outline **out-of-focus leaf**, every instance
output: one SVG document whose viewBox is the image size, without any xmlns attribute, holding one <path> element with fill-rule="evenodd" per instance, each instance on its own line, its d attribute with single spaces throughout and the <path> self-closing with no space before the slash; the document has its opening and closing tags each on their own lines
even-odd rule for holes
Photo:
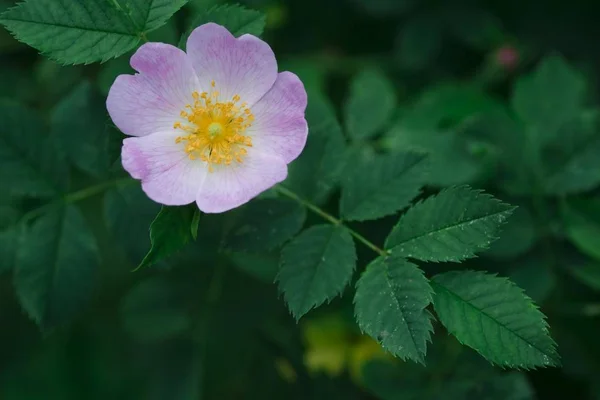
<svg viewBox="0 0 600 400">
<path fill-rule="evenodd" d="M 187 33 L 181 37 L 179 48 L 185 48 L 188 37 L 195 28 L 206 23 L 212 22 L 225 27 L 236 37 L 246 34 L 250 34 L 259 37 L 261 36 L 264 30 L 266 22 L 266 16 L 261 12 L 255 10 L 251 10 L 237 4 L 230 5 L 227 4 L 223 5 L 217 5 L 205 11 L 199 13 L 197 17 L 193 20 Z"/>
<path fill-rule="evenodd" d="M 394 255 L 386 257 L 380 257 L 367 266 L 366 270 L 358 281 L 354 302 L 357 321 L 361 329 L 379 342 L 384 349 L 403 359 L 409 359 L 423 363 L 432 330 L 431 315 L 425 308 L 432 302 L 432 291 L 422 271 L 415 265 L 408 262 L 400 256 Z"/>
<path fill-rule="evenodd" d="M 194 233 L 194 217 L 197 211 L 197 207 L 194 202 L 190 205 L 184 206 L 163 206 L 158 214 L 150 226 L 150 232 L 151 248 L 137 268 L 140 268 L 155 264 L 175 254 L 188 244 L 193 239 Z M 197 233 L 197 224 L 195 230 Z"/>
<path fill-rule="evenodd" d="M 350 220 L 373 220 L 392 214 L 409 205 L 411 200 L 419 194 L 426 181 L 428 169 L 427 156 L 423 154 L 413 153 L 395 153 L 366 160 L 355 166 L 353 173 L 345 179 L 340 202 L 340 207 L 342 218 Z"/>
<path fill-rule="evenodd" d="M 17 250 L 23 228 L 18 225 L 19 212 L 10 204 L 0 204 L 0 274 L 5 272 L 12 271 L 15 265 Z"/>
<path fill-rule="evenodd" d="M 514 208 L 498 200 L 491 196 L 465 186 L 448 188 L 439 194 L 416 204 L 403 215 L 386 240 L 385 247 L 393 253 L 425 261 L 449 261 L 458 262 L 468 258 L 474 257 L 476 252 L 486 249 L 497 236 L 501 226 L 511 214 Z"/>
<path fill-rule="evenodd" d="M 505 367 L 526 369 L 561 365 L 554 340 L 549 336 L 547 323 L 544 316 L 522 290 L 507 279 L 481 272 L 469 271 L 455 271 L 434 276 L 431 281 L 435 293 L 434 300 L 434 308 L 442 324 L 462 343 L 473 348 L 490 362 Z M 481 329 L 472 329 L 478 325 Z"/>
<path fill-rule="evenodd" d="M 401 66 L 408 69 L 415 70 L 426 68 L 435 61 L 441 49 L 443 32 L 441 22 L 435 14 L 424 14 L 410 19 L 403 27 L 397 39 L 396 47 L 397 47 L 396 55 Z"/>
<path fill-rule="evenodd" d="M 224 243 L 225 249 L 242 252 L 259 252 L 272 250 L 281 245 L 298 233 L 306 221 L 306 209 L 292 200 L 273 198 L 274 199 L 260 199 L 253 201 L 242 208 L 239 216 L 225 238 Z"/>
<path fill-rule="evenodd" d="M 588 191 L 600 185 L 600 142 L 600 113 L 597 109 L 581 113 L 574 121 L 564 125 L 559 132 L 560 136 L 550 143 L 543 155 L 546 176 L 544 183 L 546 193 L 562 195 Z"/>
<path fill-rule="evenodd" d="M 507 222 L 500 230 L 498 240 L 494 241 L 489 248 L 484 254 L 493 258 L 502 259 L 513 258 L 523 254 L 529 250 L 534 244 L 536 240 L 536 230 L 534 222 L 530 212 L 524 207 L 517 207 Z"/>
<path fill-rule="evenodd" d="M 152 400 L 170 400 L 199 399 L 204 398 L 201 394 L 205 387 L 203 383 L 204 368 L 206 368 L 201 357 L 201 352 L 198 348 L 199 344 L 190 339 L 183 338 L 171 340 L 158 344 L 152 348 L 153 354 L 151 360 L 152 366 L 148 379 L 149 384 L 147 385 L 145 399 Z"/>
<path fill-rule="evenodd" d="M 319 93 L 309 93 L 308 105 L 306 115 L 309 127 L 309 133 L 307 143 L 301 155 L 289 165 L 289 173 L 285 184 L 297 194 L 318 204 L 324 203 L 340 181 L 342 173 L 346 164 L 347 146 L 334 110 L 328 99 Z"/>
<path fill-rule="evenodd" d="M 104 218 L 108 228 L 114 237 L 114 241 L 115 245 L 123 246 L 132 262 L 137 264 L 149 251 L 151 244 L 150 239 L 148 234 L 150 225 L 160 210 L 160 206 L 149 199 L 137 184 L 128 183 L 126 184 L 121 184 L 106 193 L 104 199 Z"/>
<path fill-rule="evenodd" d="M 148 342 L 168 339 L 179 335 L 189 329 L 192 322 L 185 305 L 185 298 L 180 287 L 176 283 L 163 278 L 155 277 L 143 281 L 132 288 L 123 299 L 120 312 L 123 326 L 132 337 L 138 340 Z"/>
<path fill-rule="evenodd" d="M 571 241 L 580 251 L 597 260 L 600 261 L 600 200 L 594 199 L 574 199 L 568 201 L 563 209 L 563 219 L 567 235 Z"/>
<path fill-rule="evenodd" d="M 524 290 L 525 294 L 533 299 L 537 304 L 541 304 L 546 300 L 558 283 L 558 279 L 555 272 L 549 263 L 548 258 L 545 254 L 534 253 L 512 263 L 513 267 L 509 272 L 509 277 L 516 285 Z"/>
<path fill-rule="evenodd" d="M 116 137 L 112 136 L 107 128 L 108 123 L 104 99 L 93 90 L 92 86 L 88 81 L 84 81 L 55 107 L 52 113 L 52 132 L 71 161 L 82 170 L 96 177 L 106 176 L 113 161 L 109 150 L 110 140 L 116 140 Z"/>
<path fill-rule="evenodd" d="M 353 0 L 357 5 L 361 7 L 366 11 L 376 16 L 386 16 L 398 14 L 401 14 L 409 10 L 419 2 L 416 0 Z"/>
<path fill-rule="evenodd" d="M 98 61 L 105 61 L 119 56 L 134 48 L 147 33 L 160 27 L 178 10 L 185 4 L 188 0 L 134 0 L 124 3 L 119 0 L 106 1 L 86 0 L 27 0 L 2 14 L 0 20 L 15 37 L 62 64 L 86 64 Z"/>
<path fill-rule="evenodd" d="M 452 33 L 456 38 L 477 49 L 482 50 L 489 50 L 501 44 L 505 40 L 500 21 L 493 15 L 483 10 L 470 8 L 452 7 L 448 11 L 444 16 L 444 20 Z"/>
<path fill-rule="evenodd" d="M 356 264 L 356 254 L 353 240 L 346 228 L 340 226 L 326 225 L 317 225 L 306 230 L 283 248 L 281 256 L 281 267 L 276 279 L 279 283 L 279 287 L 292 314 L 297 320 L 312 309 L 333 298 L 341 293 L 352 277 Z"/>
<path fill-rule="evenodd" d="M 536 145 L 542 145 L 555 138 L 560 129 L 567 123 L 576 118 L 581 109 L 584 99 L 586 83 L 582 75 L 568 64 L 565 59 L 557 55 L 545 57 L 533 73 L 520 79 L 515 86 L 512 100 L 512 104 L 515 111 L 528 126 L 527 132 Z"/>
<path fill-rule="evenodd" d="M 239 253 L 228 253 L 228 257 L 234 266 L 250 275 L 267 284 L 271 284 L 275 281 L 279 268 L 279 257 L 274 255 Z"/>
<path fill-rule="evenodd" d="M 580 282 L 585 285 L 597 291 L 600 291 L 600 263 L 594 262 L 588 262 L 567 267 L 567 271 Z"/>
<path fill-rule="evenodd" d="M 14 282 L 17 295 L 23 308 L 44 332 L 67 322 L 85 306 L 91 295 L 96 271 L 99 261 L 98 249 L 93 235 L 79 210 L 71 205 L 50 211 L 38 219 L 21 236 L 17 255 Z"/>
<path fill-rule="evenodd" d="M 478 178 L 482 172 L 482 161 L 471 152 L 472 139 L 463 133 L 463 125 L 469 119 L 474 119 L 478 116 L 499 112 L 503 106 L 481 90 L 471 86 L 448 83 L 435 86 L 425 91 L 416 102 L 405 112 L 385 135 L 381 143 L 387 148 L 404 151 L 413 150 L 430 153 L 430 170 L 428 183 L 437 186 L 446 186 L 469 183 Z"/>
<path fill-rule="evenodd" d="M 51 136 L 47 134 L 44 124 L 34 111 L 14 103 L 2 100 L 0 104 L 0 118 L 2 122 L 0 126 L 0 187 L 3 192 L 15 196 L 21 196 L 26 195 L 44 197 L 55 195 L 65 190 L 68 184 L 68 167 L 60 150 Z"/>
<path fill-rule="evenodd" d="M 397 100 L 394 87 L 384 74 L 377 70 L 368 69 L 363 71 L 354 78 L 351 83 L 349 96 L 345 105 L 345 124 L 348 134 L 355 139 L 367 139 L 375 135 L 383 129 L 390 120 L 394 112 L 397 105 Z"/>
</svg>

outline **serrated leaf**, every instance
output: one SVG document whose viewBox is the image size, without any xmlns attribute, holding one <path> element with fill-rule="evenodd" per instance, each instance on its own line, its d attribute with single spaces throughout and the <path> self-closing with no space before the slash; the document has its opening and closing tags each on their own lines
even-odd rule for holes
<svg viewBox="0 0 600 400">
<path fill-rule="evenodd" d="M 162 276 L 160 279 L 155 277 L 142 281 L 131 289 L 123 299 L 120 312 L 122 323 L 128 334 L 138 340 L 148 342 L 172 338 L 186 331 L 192 324 L 191 318 L 185 308 L 185 299 L 176 283 L 166 280 Z"/>
<path fill-rule="evenodd" d="M 137 184 L 129 183 L 127 184 L 121 184 L 114 188 L 106 192 L 104 199 L 104 219 L 108 229 L 114 238 L 115 245 L 121 246 L 126 250 L 128 257 L 132 262 L 137 263 L 144 258 L 150 249 L 151 245 L 148 233 L 150 225 L 160 210 L 160 206 L 149 199 Z"/>
<path fill-rule="evenodd" d="M 397 100 L 394 87 L 385 75 L 378 70 L 374 69 L 368 69 L 363 71 L 354 78 L 351 83 L 349 96 L 345 105 L 345 123 L 347 131 L 352 138 L 356 139 L 368 139 L 381 131 L 390 120 L 397 106 Z"/>
<path fill-rule="evenodd" d="M 19 40 L 35 48 L 52 59 L 64 64 L 78 64 L 105 61 L 119 56 L 134 48 L 145 34 L 161 26 L 178 10 L 185 4 L 187 0 L 27 0 L 8 10 L 0 16 L 0 22 Z"/>
<path fill-rule="evenodd" d="M 507 279 L 482 272 L 470 271 L 455 271 L 434 276 L 431 282 L 435 292 L 434 308 L 442 324 L 462 343 L 476 350 L 490 362 L 504 367 L 526 369 L 538 367 L 557 366 L 560 362 L 555 343 L 549 335 L 546 321 L 544 316 L 522 290 Z"/>
<path fill-rule="evenodd" d="M 491 196 L 465 186 L 448 188 L 435 196 L 428 198 L 412 207 L 403 215 L 386 240 L 385 247 L 393 253 L 420 260 L 437 262 L 446 261 L 458 262 L 468 258 L 474 257 L 476 252 L 486 249 L 497 236 L 501 226 L 515 208 L 505 204 Z"/>
<path fill-rule="evenodd" d="M 270 198 L 268 199 L 259 199 L 252 202 L 240 209 L 240 215 L 237 219 L 225 238 L 224 243 L 225 249 L 242 252 L 259 252 L 272 250 L 281 245 L 298 233 L 306 221 L 306 210 L 295 201 L 284 199 Z"/>
<path fill-rule="evenodd" d="M 0 189 L 5 193 L 15 196 L 27 196 L 46 197 L 55 195 L 65 190 L 68 185 L 68 167 L 60 150 L 51 136 L 47 135 L 47 131 L 42 121 L 34 111 L 6 100 L 0 100 L 0 107 L 0 151 Z"/>
<path fill-rule="evenodd" d="M 99 177 L 105 176 L 114 161 L 109 151 L 110 140 L 116 141 L 116 137 L 110 135 L 107 116 L 105 109 L 105 100 L 93 90 L 92 84 L 85 80 L 60 102 L 54 108 L 51 115 L 52 131 L 70 160 L 80 169 L 94 176 Z"/>
<path fill-rule="evenodd" d="M 207 10 L 200 13 L 193 21 L 189 30 L 182 37 L 179 44 L 180 49 L 185 47 L 188 37 L 195 28 L 203 24 L 211 22 L 218 24 L 226 28 L 236 37 L 246 34 L 250 34 L 259 37 L 262 35 L 266 24 L 266 15 L 259 11 L 248 9 L 238 4 L 226 5 L 217 5 Z"/>
<path fill-rule="evenodd" d="M 346 163 L 347 145 L 333 107 L 329 100 L 323 95 L 317 92 L 309 94 L 309 99 L 306 114 L 310 134 L 308 136 L 307 143 L 301 155 L 289 165 L 288 177 L 285 182 L 295 193 L 318 204 L 324 203 L 340 181 Z"/>
<path fill-rule="evenodd" d="M 347 220 L 372 220 L 393 214 L 409 205 L 411 201 L 420 193 L 420 189 L 426 182 L 428 169 L 427 158 L 426 154 L 412 153 L 394 153 L 363 160 L 355 167 L 353 173 L 346 178 L 343 185 L 340 207 L 342 217 Z"/>
<path fill-rule="evenodd" d="M 194 216 L 198 207 L 195 203 L 185 206 L 163 206 L 158 214 L 150 226 L 150 231 L 151 247 L 148 253 L 136 269 L 138 269 L 155 264 L 171 256 L 179 251 L 189 243 L 193 238 L 192 231 L 193 233 Z"/>
<path fill-rule="evenodd" d="M 536 144 L 542 144 L 554 139 L 559 130 L 563 125 L 576 117 L 582 106 L 584 100 L 586 83 L 582 75 L 571 67 L 561 56 L 553 55 L 544 59 L 533 73 L 520 79 L 515 86 L 512 101 L 513 108 L 523 121 L 530 126 L 529 132 Z"/>
<path fill-rule="evenodd" d="M 401 358 L 423 363 L 427 348 L 427 343 L 433 330 L 431 322 L 431 315 L 425 308 L 432 302 L 432 291 L 422 271 L 415 265 L 396 255 L 380 257 L 367 266 L 366 270 L 357 282 L 356 293 L 354 301 L 356 318 L 361 329 L 379 342 L 384 349 Z"/>
<path fill-rule="evenodd" d="M 566 203 L 562 211 L 566 234 L 572 243 L 583 253 L 599 261 L 600 261 L 600 201 L 596 199 L 573 199 Z"/>
<path fill-rule="evenodd" d="M 98 249 L 93 235 L 79 210 L 71 205 L 50 211 L 37 220 L 22 235 L 17 255 L 14 282 L 16 293 L 23 308 L 44 332 L 67 322 L 81 310 L 88 303 L 94 284 L 94 278 L 99 262 Z"/>
<path fill-rule="evenodd" d="M 356 264 L 356 257 L 354 244 L 348 230 L 342 226 L 324 225 L 317 225 L 306 230 L 283 248 L 281 255 L 281 267 L 276 279 L 286 302 L 292 314 L 297 320 L 312 309 L 333 298 L 341 293 L 352 277 Z"/>
</svg>

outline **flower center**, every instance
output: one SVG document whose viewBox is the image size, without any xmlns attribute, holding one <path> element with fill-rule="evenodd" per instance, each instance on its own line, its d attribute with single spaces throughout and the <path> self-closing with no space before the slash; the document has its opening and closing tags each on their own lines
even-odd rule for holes
<svg viewBox="0 0 600 400">
<path fill-rule="evenodd" d="M 246 103 L 237 104 L 241 101 L 239 94 L 234 95 L 230 101 L 220 101 L 219 92 L 214 90 L 216 82 L 212 81 L 211 85 L 213 89 L 211 93 L 205 92 L 201 93 L 192 92 L 194 103 L 187 105 L 180 115 L 186 122 L 176 122 L 173 128 L 183 130 L 186 134 L 176 138 L 176 143 L 185 142 L 185 150 L 190 159 L 199 159 L 209 164 L 209 171 L 213 172 L 213 165 L 229 165 L 234 161 L 242 164 L 243 158 L 247 153 L 246 147 L 252 147 L 252 139 L 248 136 L 244 136 L 243 132 L 252 124 L 254 117 Z"/>
</svg>

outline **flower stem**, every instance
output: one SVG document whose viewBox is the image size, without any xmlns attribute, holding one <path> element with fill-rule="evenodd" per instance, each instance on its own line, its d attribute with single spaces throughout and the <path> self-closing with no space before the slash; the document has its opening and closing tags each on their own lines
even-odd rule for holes
<svg viewBox="0 0 600 400">
<path fill-rule="evenodd" d="M 28 212 L 19 220 L 19 223 L 25 223 L 40 216 L 50 209 L 63 205 L 75 203 L 98 194 L 102 193 L 111 188 L 123 183 L 127 183 L 136 182 L 130 178 L 121 178 L 104 182 L 67 194 L 62 197 Z"/>
<path fill-rule="evenodd" d="M 339 219 L 326 212 L 314 204 L 302 198 L 292 191 L 280 185 L 279 185 L 274 188 L 281 194 L 297 202 L 322 218 L 334 225 L 344 226 L 354 238 L 376 253 L 381 256 L 387 256 L 389 253 L 377 246 L 360 234 L 343 224 L 342 220 Z"/>
</svg>

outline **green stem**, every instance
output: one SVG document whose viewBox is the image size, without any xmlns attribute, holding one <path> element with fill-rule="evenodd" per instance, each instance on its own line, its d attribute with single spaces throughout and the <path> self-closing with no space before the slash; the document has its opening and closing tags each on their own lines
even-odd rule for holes
<svg viewBox="0 0 600 400">
<path fill-rule="evenodd" d="M 103 192 L 122 183 L 127 183 L 136 182 L 130 178 L 120 178 L 114 180 L 108 181 L 67 194 L 56 200 L 41 206 L 24 214 L 18 223 L 25 223 L 40 216 L 50 209 L 63 205 L 75 203 Z"/>
<path fill-rule="evenodd" d="M 343 224 L 343 222 L 339 219 L 326 212 L 314 204 L 302 198 L 290 190 L 278 184 L 275 188 L 279 193 L 297 202 L 324 219 L 334 225 L 344 226 L 354 238 L 376 253 L 381 256 L 387 256 L 389 253 L 377 246 L 360 234 Z"/>
</svg>

